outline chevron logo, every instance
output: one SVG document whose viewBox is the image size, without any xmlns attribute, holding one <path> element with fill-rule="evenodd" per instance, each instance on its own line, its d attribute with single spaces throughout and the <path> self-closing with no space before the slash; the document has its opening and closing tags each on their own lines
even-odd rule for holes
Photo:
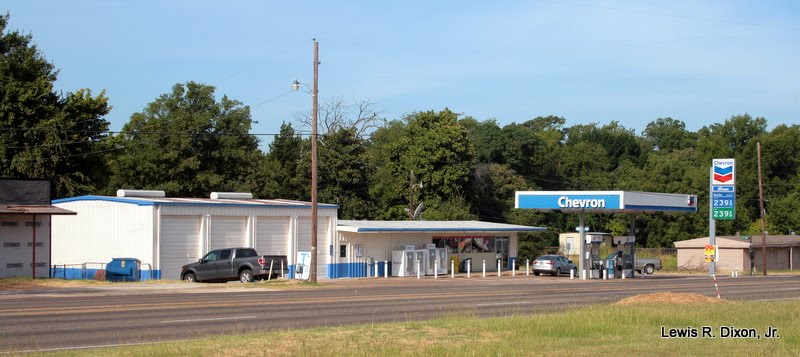
<svg viewBox="0 0 800 357">
<path fill-rule="evenodd" d="M 720 160 L 713 163 L 713 184 L 733 184 L 734 178 L 734 166 L 733 161 L 726 161 Z"/>
</svg>

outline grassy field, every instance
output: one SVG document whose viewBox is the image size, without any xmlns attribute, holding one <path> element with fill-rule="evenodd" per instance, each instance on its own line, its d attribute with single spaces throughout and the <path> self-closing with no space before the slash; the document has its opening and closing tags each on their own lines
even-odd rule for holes
<svg viewBox="0 0 800 357">
<path fill-rule="evenodd" d="M 518 317 L 511 308 L 505 318 L 476 318 L 468 313 L 456 316 L 445 316 L 431 321 L 365 325 L 278 331 L 253 334 L 207 338 L 180 342 L 54 353 L 59 356 L 351 356 L 546 356 L 556 355 L 577 356 L 637 356 L 650 355 L 683 356 L 718 355 L 731 356 L 790 356 L 800 354 L 800 301 L 742 302 L 729 302 L 689 295 L 668 298 L 640 297 L 630 304 L 596 305 L 560 313 Z M 662 327 L 677 329 L 711 327 L 715 338 L 662 338 Z M 761 338 L 721 338 L 720 326 L 757 329 Z M 770 326 L 777 329 L 780 338 L 764 338 Z"/>
</svg>

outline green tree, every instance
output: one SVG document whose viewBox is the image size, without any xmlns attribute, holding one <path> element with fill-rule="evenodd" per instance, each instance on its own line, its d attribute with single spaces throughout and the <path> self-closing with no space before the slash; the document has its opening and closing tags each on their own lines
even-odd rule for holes
<svg viewBox="0 0 800 357">
<path fill-rule="evenodd" d="M 515 191 L 521 191 L 532 190 L 535 188 L 528 185 L 524 178 L 514 172 L 507 165 L 491 163 L 489 164 L 479 164 L 476 169 L 473 184 L 472 192 L 474 192 L 475 197 L 473 205 L 477 209 L 479 220 L 494 222 L 506 222 L 508 213 L 514 208 Z"/>
<path fill-rule="evenodd" d="M 370 217 L 372 206 L 369 198 L 368 185 L 368 172 L 365 145 L 354 128 L 350 127 L 323 135 L 319 147 L 318 171 L 319 175 L 319 200 L 328 203 L 333 203 L 339 205 L 339 219 L 366 219 Z"/>
<path fill-rule="evenodd" d="M 310 162 L 310 143 L 305 143 L 296 133 L 291 124 L 283 123 L 280 128 L 280 132 L 269 145 L 269 151 L 266 155 L 265 164 L 261 169 L 259 176 L 264 178 L 261 186 L 256 189 L 262 197 L 281 198 L 285 199 L 310 200 L 310 163 L 304 167 L 300 164 L 305 160 Z M 301 171 L 307 169 L 309 171 Z"/>
<path fill-rule="evenodd" d="M 661 152 L 669 152 L 694 147 L 697 141 L 697 134 L 686 130 L 684 122 L 667 117 L 668 118 L 659 118 L 652 122 L 648 123 L 643 133 L 644 137 L 651 146 L 652 149 Z"/>
<path fill-rule="evenodd" d="M 6 32 L 10 14 L 0 16 L 0 129 L 0 163 L 0 176 L 26 178 L 49 179 L 53 184 L 53 197 L 66 197 L 94 192 L 105 177 L 104 154 L 109 148 L 103 144 L 109 124 L 103 117 L 111 110 L 103 91 L 95 98 L 88 89 L 81 89 L 63 96 L 56 93 L 53 87 L 58 73 L 53 64 L 47 61 L 29 36 L 16 31 Z"/>
<path fill-rule="evenodd" d="M 458 122 L 458 114 L 446 109 L 439 112 L 432 111 L 415 113 L 407 116 L 403 122 L 390 123 L 388 127 L 376 131 L 373 136 L 374 145 L 370 149 L 375 174 L 371 177 L 371 195 L 378 203 L 378 215 L 382 218 L 402 219 L 409 217 L 405 211 L 409 203 L 409 175 L 412 171 L 420 188 L 413 193 L 412 201 L 425 202 L 426 206 L 433 207 L 459 196 L 465 195 L 474 166 L 474 152 L 467 129 Z"/>
<path fill-rule="evenodd" d="M 112 187 L 123 188 L 163 189 L 173 196 L 206 197 L 211 191 L 252 191 L 257 181 L 251 178 L 264 158 L 258 148 L 258 140 L 249 131 L 252 123 L 249 108 L 224 95 L 218 103 L 214 97 L 214 87 L 193 82 L 174 85 L 171 93 L 162 95 L 141 112 L 133 114 L 122 130 L 121 141 L 124 151 L 118 158 L 113 168 Z"/>
</svg>

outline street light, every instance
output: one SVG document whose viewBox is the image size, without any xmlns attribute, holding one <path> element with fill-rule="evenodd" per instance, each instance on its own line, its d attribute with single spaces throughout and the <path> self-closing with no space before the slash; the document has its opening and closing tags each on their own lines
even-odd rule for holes
<svg viewBox="0 0 800 357">
<path fill-rule="evenodd" d="M 312 128 L 311 141 L 312 145 L 311 154 L 311 202 L 312 206 L 311 211 L 311 250 L 309 280 L 312 284 L 317 282 L 317 238 L 318 224 L 317 219 L 318 215 L 317 210 L 317 128 L 318 102 L 318 42 L 313 38 L 314 46 L 313 75 L 313 81 L 311 94 L 312 98 Z M 292 90 L 297 91 L 301 84 L 295 79 L 292 84 Z"/>
</svg>

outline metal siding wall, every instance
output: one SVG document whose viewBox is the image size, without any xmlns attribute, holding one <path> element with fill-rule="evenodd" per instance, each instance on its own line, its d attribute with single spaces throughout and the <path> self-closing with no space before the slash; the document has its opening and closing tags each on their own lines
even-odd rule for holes
<svg viewBox="0 0 800 357">
<path fill-rule="evenodd" d="M 251 216 L 264 217 L 290 217 L 294 216 L 303 217 L 310 217 L 311 212 L 310 208 L 274 207 L 261 207 L 257 206 L 249 207 L 243 207 L 239 206 L 233 207 L 228 207 L 224 206 L 218 207 L 213 204 L 199 206 L 175 206 L 165 205 L 161 206 L 162 215 L 201 215 L 220 216 L 243 217 Z M 318 211 L 318 218 L 329 217 L 336 217 L 337 213 L 336 209 L 320 209 Z"/>
<path fill-rule="evenodd" d="M 32 268 L 33 250 L 33 215 L 0 215 L 0 226 L 0 278 L 15 277 L 31 277 L 33 272 Z M 35 231 L 36 239 L 36 277 L 49 277 L 50 227 L 50 216 L 37 215 Z"/>
<path fill-rule="evenodd" d="M 79 213 L 74 216 L 53 216 L 53 235 L 52 264 L 79 264 L 88 262 L 107 263 L 113 258 L 136 258 L 141 260 L 142 264 L 154 264 L 153 253 L 154 232 L 153 225 L 153 206 L 139 206 L 123 203 L 99 201 L 77 201 L 58 204 L 54 205 Z"/>
<path fill-rule="evenodd" d="M 289 255 L 290 225 L 290 217 L 257 217 L 256 226 L 256 234 L 255 249 L 260 254 L 274 254 Z"/>
<path fill-rule="evenodd" d="M 317 225 L 317 240 L 318 244 L 317 251 L 317 278 L 324 278 L 328 276 L 329 250 L 329 245 L 331 241 L 329 237 L 329 217 L 318 216 Z M 311 217 L 298 217 L 298 239 L 297 251 L 311 251 Z M 296 256 L 297 252 L 292 253 Z"/>
<path fill-rule="evenodd" d="M 161 278 L 165 280 L 176 280 L 180 278 L 180 270 L 183 265 L 195 261 L 201 257 L 200 249 L 201 243 L 200 231 L 201 223 L 201 216 L 163 216 L 161 220 L 162 225 L 161 238 L 161 257 L 160 262 Z"/>
<path fill-rule="evenodd" d="M 247 217 L 230 217 L 212 216 L 210 226 L 211 233 L 210 238 L 210 245 L 209 250 L 234 247 L 242 247 L 246 246 L 247 221 Z"/>
</svg>

